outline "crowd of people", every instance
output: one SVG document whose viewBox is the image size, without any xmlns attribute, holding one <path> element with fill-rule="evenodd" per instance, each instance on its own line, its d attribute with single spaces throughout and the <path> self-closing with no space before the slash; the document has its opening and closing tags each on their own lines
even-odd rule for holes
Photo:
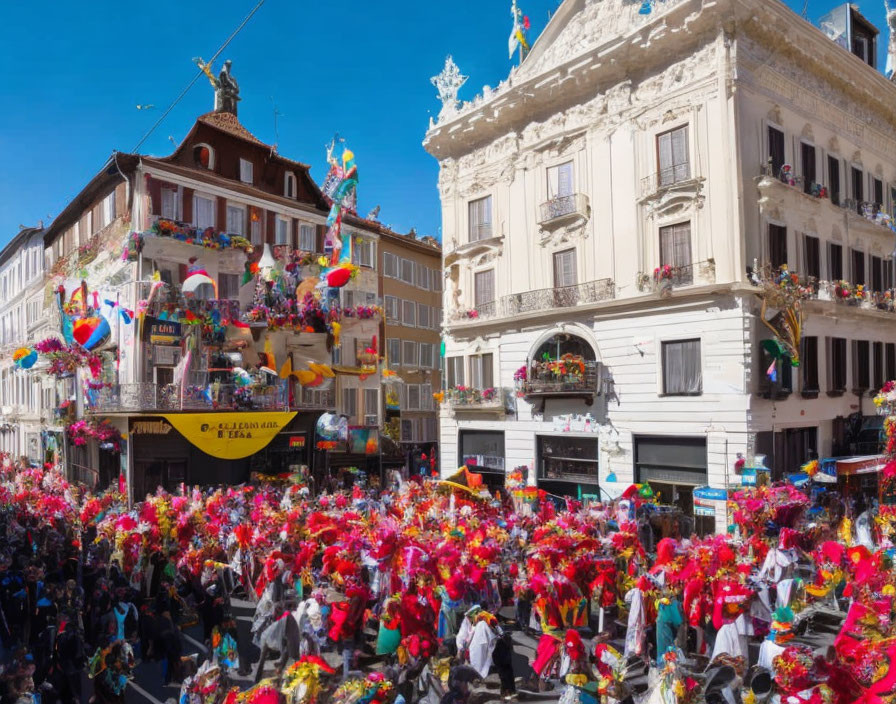
<svg viewBox="0 0 896 704">
<path fill-rule="evenodd" d="M 358 483 L 348 491 L 314 496 L 296 477 L 264 477 L 237 487 L 161 489 L 129 508 L 123 484 L 96 495 L 66 481 L 55 467 L 34 467 L 4 456 L 0 468 L 0 657 L 3 703 L 79 702 L 90 696 L 102 704 L 120 703 L 138 661 L 160 660 L 166 682 L 181 684 L 180 704 L 390 703 L 394 701 L 462 704 L 474 698 L 559 697 L 564 704 L 625 701 L 670 704 L 704 701 L 755 702 L 777 697 L 788 704 L 893 701 L 896 696 L 896 582 L 890 542 L 895 522 L 887 507 L 865 506 L 814 486 L 770 485 L 740 490 L 729 496 L 730 527 L 724 535 L 680 535 L 676 521 L 651 521 L 660 509 L 648 485 L 633 485 L 614 501 L 584 505 L 572 500 L 560 504 L 536 489 L 488 492 L 477 475 L 463 468 L 449 480 L 399 480 L 378 491 Z M 255 603 L 251 633 L 239 634 L 232 607 L 234 596 Z M 197 658 L 185 657 L 182 629 L 200 623 L 206 651 Z M 495 687 L 474 693 L 470 685 L 481 680 Z M 81 691 L 86 670 L 93 692 Z M 884 474 L 896 477 L 896 462 Z"/>
</svg>

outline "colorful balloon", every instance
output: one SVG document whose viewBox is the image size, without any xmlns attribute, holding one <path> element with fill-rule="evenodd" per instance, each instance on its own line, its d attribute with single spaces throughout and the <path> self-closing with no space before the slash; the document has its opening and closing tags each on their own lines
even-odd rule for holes
<svg viewBox="0 0 896 704">
<path fill-rule="evenodd" d="M 108 341 L 111 334 L 111 328 L 106 318 L 102 316 L 92 316 L 84 318 L 78 318 L 73 321 L 73 337 L 81 346 L 88 350 L 92 350 Z"/>
<path fill-rule="evenodd" d="M 13 360 L 17 367 L 24 369 L 29 369 L 34 366 L 38 359 L 38 354 L 34 349 L 28 348 L 18 348 L 13 355 Z"/>
</svg>

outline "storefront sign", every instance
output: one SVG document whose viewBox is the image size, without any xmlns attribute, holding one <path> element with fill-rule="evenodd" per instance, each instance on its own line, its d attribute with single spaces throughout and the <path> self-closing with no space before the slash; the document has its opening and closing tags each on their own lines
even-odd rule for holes
<svg viewBox="0 0 896 704">
<path fill-rule="evenodd" d="M 172 426 L 163 420 L 158 420 L 154 421 L 133 421 L 131 432 L 134 435 L 166 435 L 171 432 Z"/>
<path fill-rule="evenodd" d="M 297 435 L 289 437 L 289 449 L 300 449 L 305 447 L 306 441 L 306 437 L 303 435 Z"/>
<path fill-rule="evenodd" d="M 210 455 L 222 459 L 243 459 L 265 448 L 281 430 L 296 416 L 296 412 L 245 412 L 243 413 L 200 413 L 170 414 L 163 417 L 195 447 Z"/>
<path fill-rule="evenodd" d="M 694 516 L 701 516 L 714 517 L 716 511 L 714 503 L 712 501 L 706 500 L 695 499 L 694 504 Z"/>
<path fill-rule="evenodd" d="M 698 487 L 693 490 L 693 494 L 695 501 L 698 499 L 705 501 L 727 501 L 727 491 L 723 488 L 717 488 L 706 486 L 703 487 Z"/>
<path fill-rule="evenodd" d="M 149 341 L 153 345 L 180 345 L 182 338 L 182 332 L 180 322 L 162 320 L 151 317 L 146 317 L 143 325 L 144 335 L 144 339 Z"/>
</svg>

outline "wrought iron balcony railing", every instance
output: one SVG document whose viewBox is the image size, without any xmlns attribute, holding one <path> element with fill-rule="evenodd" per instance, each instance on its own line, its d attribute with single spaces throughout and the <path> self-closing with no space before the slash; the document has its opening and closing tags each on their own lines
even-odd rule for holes
<svg viewBox="0 0 896 704">
<path fill-rule="evenodd" d="M 655 269 L 652 276 L 645 274 L 639 275 L 638 288 L 642 291 L 658 291 L 697 284 L 710 284 L 715 283 L 715 261 L 711 259 L 683 266 L 662 266 Z"/>
<path fill-rule="evenodd" d="M 559 287 L 523 292 L 506 296 L 501 299 L 501 304 L 504 314 L 510 316 L 524 313 L 571 307 L 613 299 L 615 295 L 615 287 L 612 279 L 608 278 L 565 287 Z"/>
<path fill-rule="evenodd" d="M 600 364 L 595 361 L 583 361 L 584 368 L 580 368 L 569 365 L 567 369 L 558 361 L 552 362 L 537 362 L 528 369 L 528 379 L 522 383 L 522 390 L 526 396 L 554 396 L 592 394 L 598 393 L 599 372 Z"/>
<path fill-rule="evenodd" d="M 691 171 L 689 162 L 684 163 L 662 169 L 648 176 L 641 179 L 641 196 L 647 196 L 660 190 L 674 185 L 680 183 L 686 182 L 692 179 Z"/>
<path fill-rule="evenodd" d="M 541 204 L 539 224 L 543 225 L 560 222 L 568 219 L 581 218 L 587 220 L 590 216 L 590 209 L 588 197 L 582 192 L 555 197 Z"/>
<path fill-rule="evenodd" d="M 322 391 L 303 390 L 290 407 L 287 387 L 283 384 L 260 387 L 238 387 L 232 384 L 188 385 L 183 389 L 177 384 L 160 385 L 150 382 L 121 384 L 100 389 L 90 409 L 95 413 L 168 412 L 186 410 L 286 410 L 293 408 L 335 408 L 335 394 L 333 389 Z"/>
</svg>

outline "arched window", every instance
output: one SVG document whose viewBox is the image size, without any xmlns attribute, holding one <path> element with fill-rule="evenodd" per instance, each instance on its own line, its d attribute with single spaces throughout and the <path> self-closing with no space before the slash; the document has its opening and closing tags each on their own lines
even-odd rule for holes
<svg viewBox="0 0 896 704">
<path fill-rule="evenodd" d="M 589 343 L 580 337 L 566 333 L 557 333 L 539 346 L 532 358 L 532 362 L 559 360 L 565 355 L 580 357 L 585 361 L 595 361 L 596 357 L 593 349 Z"/>
<path fill-rule="evenodd" d="M 211 170 L 214 168 L 214 150 L 207 144 L 201 143 L 193 146 L 193 155 L 195 164 L 200 167 Z"/>
<path fill-rule="evenodd" d="M 294 173 L 290 172 L 286 172 L 284 176 L 284 196 L 290 198 L 296 198 L 297 189 L 296 184 L 296 177 Z"/>
</svg>

